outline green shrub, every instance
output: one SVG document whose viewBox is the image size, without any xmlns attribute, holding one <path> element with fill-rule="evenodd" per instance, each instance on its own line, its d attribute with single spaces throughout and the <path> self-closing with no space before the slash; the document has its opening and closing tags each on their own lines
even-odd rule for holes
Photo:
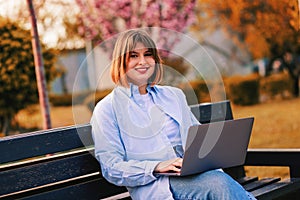
<svg viewBox="0 0 300 200">
<path fill-rule="evenodd" d="M 91 94 L 93 93 L 90 91 L 84 91 L 77 93 L 73 94 L 72 104 L 74 105 L 83 104 L 85 103 L 85 99 Z"/>
<path fill-rule="evenodd" d="M 60 95 L 56 94 L 50 94 L 49 96 L 49 100 L 51 104 L 51 105 L 56 106 L 71 106 L 72 104 L 72 94 L 64 94 Z"/>
<path fill-rule="evenodd" d="M 106 96 L 112 91 L 111 89 L 107 89 L 105 90 L 97 91 L 94 93 L 92 93 L 86 97 L 84 101 L 84 105 L 86 105 L 90 111 L 93 111 L 94 108 L 97 103 L 98 102 Z"/>
<path fill-rule="evenodd" d="M 223 79 L 226 91 L 226 98 L 231 100 L 231 102 L 237 105 L 253 105 L 265 101 L 269 99 L 273 99 L 274 97 L 287 98 L 291 97 L 293 93 L 293 83 L 289 75 L 285 73 L 275 74 L 267 77 L 260 77 L 256 74 L 252 74 L 244 76 L 234 76 Z M 206 82 L 203 80 L 194 80 L 180 85 L 179 84 L 179 88 L 181 88 L 185 94 L 190 105 L 193 104 L 214 101 L 218 101 L 223 99 L 223 84 L 220 84 L 212 82 Z"/>
<path fill-rule="evenodd" d="M 51 94 L 49 95 L 49 99 L 50 103 L 54 106 L 70 106 L 74 105 L 83 104 L 85 103 L 85 99 L 93 92 L 89 91 L 83 91 L 81 92 L 80 92 L 72 94 Z"/>
<path fill-rule="evenodd" d="M 229 98 L 234 104 L 241 105 L 253 105 L 259 103 L 259 79 L 257 75 L 249 75 L 247 76 L 234 76 L 226 79 L 226 91 Z"/>
<path fill-rule="evenodd" d="M 270 99 L 274 99 L 273 98 L 278 96 L 281 98 L 291 97 L 293 93 L 293 83 L 289 75 L 284 73 L 279 73 L 281 74 L 273 74 L 267 77 L 262 78 L 260 81 L 260 94 L 262 98 L 262 101 Z"/>
<path fill-rule="evenodd" d="M 202 102 L 210 102 L 210 96 L 208 88 L 204 80 L 195 80 L 179 85 L 179 88 L 182 89 L 185 94 L 189 105 L 196 104 Z"/>
</svg>

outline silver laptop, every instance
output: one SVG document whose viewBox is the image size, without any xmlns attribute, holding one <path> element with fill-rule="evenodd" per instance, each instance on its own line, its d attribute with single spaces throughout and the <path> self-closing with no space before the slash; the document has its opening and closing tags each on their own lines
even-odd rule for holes
<svg viewBox="0 0 300 200">
<path fill-rule="evenodd" d="M 193 126 L 189 128 L 185 149 L 181 171 L 180 173 L 176 172 L 158 173 L 156 174 L 174 176 L 184 176 L 202 172 L 214 169 L 231 167 L 243 165 L 245 161 L 247 151 L 254 120 L 253 116 L 248 118 L 245 118 L 215 122 Z"/>
</svg>

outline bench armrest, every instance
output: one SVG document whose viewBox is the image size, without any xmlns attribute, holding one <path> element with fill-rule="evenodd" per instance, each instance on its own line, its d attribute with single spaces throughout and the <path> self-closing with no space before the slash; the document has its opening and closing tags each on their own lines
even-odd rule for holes
<svg viewBox="0 0 300 200">
<path fill-rule="evenodd" d="M 300 149 L 248 149 L 247 155 L 246 157 L 245 166 L 288 166 L 290 169 L 290 177 L 292 178 L 296 177 L 300 177 Z"/>
</svg>

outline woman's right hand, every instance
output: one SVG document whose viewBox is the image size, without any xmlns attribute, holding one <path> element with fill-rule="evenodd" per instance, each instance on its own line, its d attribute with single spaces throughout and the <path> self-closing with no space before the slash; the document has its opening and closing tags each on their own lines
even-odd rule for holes
<svg viewBox="0 0 300 200">
<path fill-rule="evenodd" d="M 160 162 L 156 167 L 155 166 L 154 172 L 158 172 L 161 173 L 173 171 L 174 172 L 180 172 L 181 170 L 182 164 L 182 160 L 184 159 L 180 158 L 176 158 L 169 160 Z"/>
</svg>

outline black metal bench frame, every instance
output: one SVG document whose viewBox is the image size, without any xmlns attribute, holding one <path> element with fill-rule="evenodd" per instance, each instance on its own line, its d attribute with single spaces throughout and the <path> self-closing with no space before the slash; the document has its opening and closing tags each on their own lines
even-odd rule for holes
<svg viewBox="0 0 300 200">
<path fill-rule="evenodd" d="M 77 126 L 72 126 L 21 134 L 14 136 L 0 138 L 0 199 L 45 199 L 49 200 L 66 199 L 86 199 L 90 200 L 97 199 L 130 199 L 129 195 L 125 187 L 117 187 L 107 182 L 101 175 L 99 164 L 93 155 L 93 141 L 91 135 L 91 126 L 88 124 Z M 259 179 L 258 177 L 246 177 L 243 166 L 236 167 L 224 170 L 228 173 L 259 199 L 297 199 L 300 194 L 300 149 L 249 149 L 246 158 L 245 166 L 287 166 L 290 170 L 290 178 L 285 180 L 276 177 Z M 200 104 L 195 106 L 191 106 L 192 110 L 201 123 L 206 123 L 211 121 L 226 120 L 234 118 L 233 117 L 229 101 L 225 101 L 211 104 Z"/>
</svg>

